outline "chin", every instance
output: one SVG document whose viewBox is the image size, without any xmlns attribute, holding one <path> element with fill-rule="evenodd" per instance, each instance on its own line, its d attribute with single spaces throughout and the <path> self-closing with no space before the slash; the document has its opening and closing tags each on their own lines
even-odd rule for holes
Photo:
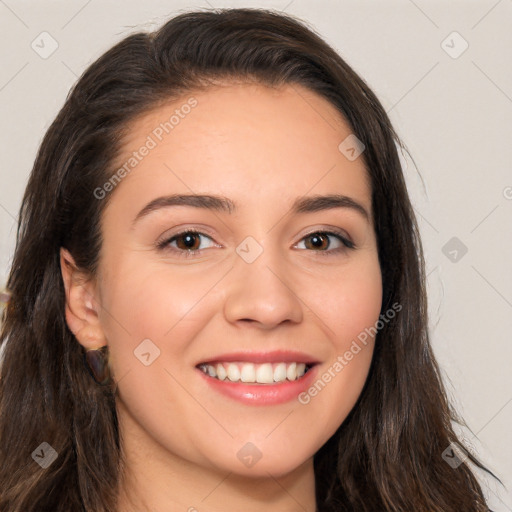
<svg viewBox="0 0 512 512">
<path fill-rule="evenodd" d="M 235 463 L 232 458 L 224 461 L 221 468 L 217 465 L 220 469 L 245 477 L 262 478 L 267 478 L 270 476 L 277 478 L 283 477 L 295 471 L 308 461 L 312 459 L 312 455 L 305 454 L 301 457 L 295 452 L 293 456 L 289 453 L 279 453 L 269 448 L 258 453 L 255 449 L 253 453 L 253 458 L 243 453 L 235 453 Z M 250 454 L 250 449 L 245 452 Z"/>
</svg>

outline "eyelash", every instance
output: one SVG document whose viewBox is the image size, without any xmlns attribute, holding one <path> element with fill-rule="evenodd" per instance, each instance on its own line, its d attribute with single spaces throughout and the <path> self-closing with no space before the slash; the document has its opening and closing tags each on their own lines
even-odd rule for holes
<svg viewBox="0 0 512 512">
<path fill-rule="evenodd" d="M 209 235 L 194 229 L 187 229 L 157 243 L 157 249 L 162 251 L 169 250 L 177 253 L 181 257 L 188 257 L 196 255 L 202 252 L 205 249 L 191 250 L 185 250 L 173 248 L 170 248 L 168 244 L 183 235 L 187 234 L 191 234 L 205 236 L 212 239 Z M 350 250 L 356 248 L 355 244 L 346 238 L 339 232 L 335 230 L 329 231 L 316 230 L 309 233 L 304 236 L 301 241 L 311 236 L 320 234 L 334 236 L 345 246 L 333 250 L 317 251 L 312 251 L 319 253 L 320 256 L 333 256 L 348 249 Z"/>
</svg>

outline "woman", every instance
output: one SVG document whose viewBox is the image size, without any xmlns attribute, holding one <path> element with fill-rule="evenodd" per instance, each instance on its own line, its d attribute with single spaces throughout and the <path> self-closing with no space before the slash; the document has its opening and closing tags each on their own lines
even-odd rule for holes
<svg viewBox="0 0 512 512">
<path fill-rule="evenodd" d="M 356 73 L 320 38 L 295 19 L 263 10 L 230 9 L 180 14 L 154 33 L 130 35 L 92 64 L 78 82 L 43 140 L 23 200 L 17 244 L 8 286 L 12 295 L 6 311 L 1 341 L 5 346 L 0 395 L 2 452 L 0 510 L 7 512 L 52 510 L 103 512 L 198 510 L 419 511 L 488 511 L 470 462 L 484 468 L 474 456 L 465 452 L 450 423 L 457 418 L 450 408 L 429 343 L 422 248 L 396 150 L 401 143 L 378 99 Z"/>
</svg>

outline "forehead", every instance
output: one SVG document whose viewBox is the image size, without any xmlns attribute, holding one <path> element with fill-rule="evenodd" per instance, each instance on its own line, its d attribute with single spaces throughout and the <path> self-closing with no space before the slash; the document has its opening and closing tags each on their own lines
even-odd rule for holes
<svg viewBox="0 0 512 512">
<path fill-rule="evenodd" d="M 336 108 L 321 96 L 297 84 L 289 84 L 276 88 L 255 84 L 228 84 L 188 93 L 141 116 L 129 126 L 116 167 L 120 167 L 130 160 L 133 165 L 124 166 L 129 170 L 115 192 L 119 194 L 137 191 L 138 195 L 148 198 L 158 192 L 217 193 L 236 198 L 245 203 L 258 200 L 264 190 L 265 197 L 283 201 L 287 194 L 294 198 L 311 193 L 343 193 L 358 197 L 371 212 L 369 178 L 362 157 L 350 162 L 340 150 L 338 145 L 352 134 L 352 129 Z"/>
</svg>

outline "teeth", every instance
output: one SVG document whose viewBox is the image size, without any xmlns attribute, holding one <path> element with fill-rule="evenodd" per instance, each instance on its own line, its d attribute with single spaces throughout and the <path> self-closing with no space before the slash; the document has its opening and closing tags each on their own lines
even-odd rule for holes
<svg viewBox="0 0 512 512">
<path fill-rule="evenodd" d="M 255 368 L 253 364 L 249 363 L 250 364 L 244 364 L 240 373 L 240 378 L 242 382 L 255 382 L 256 380 L 256 373 Z"/>
<path fill-rule="evenodd" d="M 227 376 L 227 373 L 223 365 L 221 364 L 217 364 L 216 368 L 217 378 L 221 380 L 225 380 Z"/>
<path fill-rule="evenodd" d="M 280 363 L 278 364 L 277 364 L 274 370 L 273 379 L 276 382 L 281 382 L 285 380 L 286 380 L 287 376 L 286 364 L 284 363 Z"/>
<path fill-rule="evenodd" d="M 287 379 L 291 381 L 295 380 L 297 377 L 296 367 L 296 363 L 291 363 L 287 368 Z"/>
<path fill-rule="evenodd" d="M 214 365 L 206 364 L 200 365 L 200 369 L 209 376 L 221 380 L 228 380 L 234 382 L 269 384 L 276 382 L 293 381 L 303 376 L 307 370 L 306 364 L 302 363 L 286 363 L 282 362 L 278 363 L 267 363 L 259 364 L 251 363 L 231 362 L 229 363 L 218 363 Z"/>
<path fill-rule="evenodd" d="M 227 372 L 227 376 L 229 380 L 235 382 L 239 380 L 240 378 L 240 371 L 237 364 L 231 363 L 228 366 Z M 211 365 L 207 365 L 208 368 Z"/>
<path fill-rule="evenodd" d="M 268 384 L 273 382 L 273 371 L 271 363 L 264 363 L 258 367 L 256 374 L 256 382 L 261 383 Z"/>
</svg>

